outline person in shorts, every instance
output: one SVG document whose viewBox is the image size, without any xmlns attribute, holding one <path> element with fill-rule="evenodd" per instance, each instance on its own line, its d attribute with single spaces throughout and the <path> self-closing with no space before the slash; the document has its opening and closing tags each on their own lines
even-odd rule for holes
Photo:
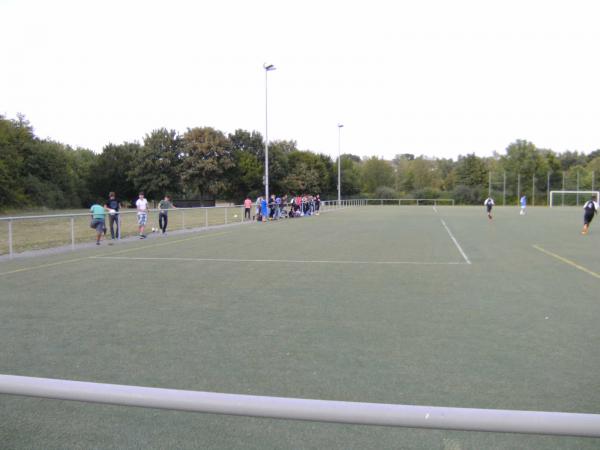
<svg viewBox="0 0 600 450">
<path fill-rule="evenodd" d="M 520 199 L 520 206 L 521 210 L 520 211 L 520 215 L 524 215 L 526 214 L 527 198 L 525 194 L 522 194 L 522 196 Z"/>
<path fill-rule="evenodd" d="M 98 203 L 96 203 L 91 206 L 90 210 L 91 216 L 91 220 L 90 227 L 96 231 L 96 245 L 100 245 L 100 242 L 105 229 L 105 208 Z"/>
<path fill-rule="evenodd" d="M 583 208 L 584 208 L 584 223 L 583 228 L 581 232 L 583 235 L 587 234 L 589 230 L 589 226 L 595 215 L 598 211 L 599 207 L 598 203 L 595 201 L 595 197 L 591 197 L 585 204 Z"/>
<path fill-rule="evenodd" d="M 492 220 L 492 209 L 495 204 L 493 198 L 489 197 L 484 201 L 484 205 L 486 208 L 487 215 L 489 220 Z"/>
<path fill-rule="evenodd" d="M 136 202 L 137 216 L 138 227 L 139 235 L 140 239 L 144 239 L 147 237 L 144 233 L 144 229 L 147 222 L 148 216 L 148 202 L 145 198 L 143 192 L 140 192 L 138 198 Z"/>
</svg>

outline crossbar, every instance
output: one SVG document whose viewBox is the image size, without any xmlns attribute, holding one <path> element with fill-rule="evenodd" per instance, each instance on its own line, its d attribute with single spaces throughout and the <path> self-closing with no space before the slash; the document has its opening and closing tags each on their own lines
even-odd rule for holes
<svg viewBox="0 0 600 450">
<path fill-rule="evenodd" d="M 194 412 L 268 418 L 382 426 L 496 432 L 573 436 L 600 437 L 600 415 L 594 414 L 461 408 L 334 401 L 232 394 L 143 387 L 7 375 L 0 375 L 0 393 L 54 399 Z"/>
</svg>

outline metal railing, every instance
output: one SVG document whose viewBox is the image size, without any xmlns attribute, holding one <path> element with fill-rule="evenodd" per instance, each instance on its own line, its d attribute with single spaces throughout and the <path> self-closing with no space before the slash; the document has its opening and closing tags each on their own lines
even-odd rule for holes
<svg viewBox="0 0 600 450">
<path fill-rule="evenodd" d="M 75 213 L 0 217 L 0 255 L 7 255 L 11 258 L 16 254 L 27 251 L 61 247 L 75 249 L 77 243 L 92 242 L 95 233 L 90 229 L 90 212 L 77 212 Z M 249 218 L 245 214 L 244 205 L 205 207 L 174 208 L 168 210 L 168 231 L 197 230 L 217 226 L 250 223 L 256 215 L 256 205 L 252 205 Z M 116 222 L 113 226 L 116 240 L 138 234 L 137 211 L 132 209 L 124 209 L 115 214 Z M 319 212 L 327 212 L 349 207 L 364 204 L 361 200 L 343 200 L 339 203 L 335 201 L 321 201 Z M 159 231 L 159 209 L 150 209 L 145 232 Z M 105 220 L 107 238 L 111 236 L 109 220 Z M 104 216 L 108 219 L 110 215 L 108 211 Z M 314 208 L 310 214 L 315 214 Z M 291 209 L 287 204 L 286 209 Z"/>
<path fill-rule="evenodd" d="M 89 227 L 91 216 L 89 212 L 77 212 L 77 213 L 19 216 L 0 217 L 0 255 L 7 255 L 11 258 L 16 254 L 27 251 L 61 247 L 75 249 L 77 243 L 92 242 L 94 234 Z M 244 205 L 176 208 L 168 210 L 169 230 L 196 230 L 215 226 L 250 223 L 257 215 L 256 205 L 252 204 L 249 218 L 245 214 Z M 454 199 L 348 199 L 340 201 L 326 200 L 320 202 L 318 212 L 315 202 L 300 204 L 300 215 L 314 215 L 318 213 L 334 211 L 345 208 L 378 205 L 432 205 L 436 206 L 444 204 L 454 205 Z M 116 223 L 112 225 L 117 239 L 138 235 L 137 210 L 125 209 L 116 213 Z M 159 231 L 159 209 L 150 209 L 145 232 Z M 293 203 L 282 205 L 288 213 L 292 208 Z M 106 236 L 111 236 L 108 219 L 105 224 L 107 228 Z M 107 211 L 106 218 L 111 217 Z"/>
<path fill-rule="evenodd" d="M 454 206 L 455 204 L 454 199 L 438 198 L 403 198 L 399 199 L 398 198 L 394 199 L 366 199 L 366 205 L 385 206 L 391 206 L 414 205 L 419 206 L 428 205 L 439 206 L 443 205 Z"/>
<path fill-rule="evenodd" d="M 96 403 L 182 411 L 279 419 L 311 421 L 364 425 L 495 432 L 594 437 L 600 437 L 600 414 L 592 414 L 463 408 L 335 401 L 231 394 L 131 386 L 6 375 L 0 375 L 0 394 L 4 394 Z"/>
</svg>

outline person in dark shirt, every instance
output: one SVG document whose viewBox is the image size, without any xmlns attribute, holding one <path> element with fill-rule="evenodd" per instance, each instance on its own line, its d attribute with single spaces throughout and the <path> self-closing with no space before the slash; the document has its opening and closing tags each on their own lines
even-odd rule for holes
<svg viewBox="0 0 600 450">
<path fill-rule="evenodd" d="M 105 208 L 108 209 L 109 224 L 111 235 L 111 239 L 120 238 L 119 226 L 120 224 L 119 213 L 121 202 L 117 198 L 115 192 L 110 192 L 108 201 L 105 204 Z"/>
<path fill-rule="evenodd" d="M 595 215 L 598 211 L 598 204 L 595 200 L 595 197 L 592 197 L 589 201 L 585 203 L 584 208 L 584 224 L 582 229 L 581 234 L 588 234 L 589 226 Z"/>
<path fill-rule="evenodd" d="M 168 210 L 170 209 L 177 208 L 173 204 L 170 196 L 166 195 L 163 200 L 160 201 L 158 206 L 159 210 L 159 227 L 163 235 L 166 235 L 166 232 L 168 224 Z"/>
</svg>

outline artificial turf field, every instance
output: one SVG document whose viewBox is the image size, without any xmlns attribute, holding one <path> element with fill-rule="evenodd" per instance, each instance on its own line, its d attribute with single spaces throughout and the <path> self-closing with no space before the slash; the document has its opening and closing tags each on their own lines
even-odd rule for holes
<svg viewBox="0 0 600 450">
<path fill-rule="evenodd" d="M 233 393 L 351 401 L 461 407 L 600 413 L 600 254 L 600 224 L 592 223 L 590 235 L 580 236 L 581 208 L 533 208 L 520 217 L 516 207 L 496 208 L 490 223 L 481 207 L 371 206 L 334 211 L 315 217 L 229 227 L 34 258 L 0 262 L 1 373 L 133 385 Z M 0 448 L 142 448 L 363 449 L 370 448 L 479 449 L 599 449 L 599 439 L 373 427 L 222 416 L 5 396 L 0 396 Z"/>
</svg>

